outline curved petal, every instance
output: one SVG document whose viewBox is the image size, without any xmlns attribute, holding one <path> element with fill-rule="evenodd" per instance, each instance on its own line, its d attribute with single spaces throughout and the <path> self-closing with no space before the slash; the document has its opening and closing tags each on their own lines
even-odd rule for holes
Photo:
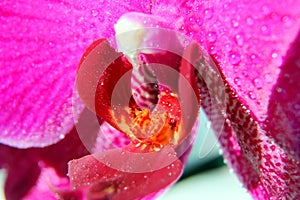
<svg viewBox="0 0 300 200">
<path fill-rule="evenodd" d="M 157 50 L 150 54 L 140 54 L 142 64 L 146 63 L 151 67 L 157 78 L 159 86 L 157 88 L 161 93 L 155 110 L 150 115 L 162 125 L 153 124 L 153 126 L 143 126 L 143 120 L 147 116 L 141 117 L 141 113 L 146 114 L 147 110 L 141 110 L 136 103 L 132 93 L 131 82 L 133 67 L 124 55 L 115 51 L 106 40 L 101 39 L 94 42 L 87 50 L 80 63 L 77 75 L 77 80 L 76 84 L 79 95 L 88 108 L 92 110 L 116 129 L 123 132 L 134 139 L 143 139 L 148 137 L 145 133 L 152 134 L 151 138 L 160 142 L 163 144 L 174 137 L 177 144 L 182 142 L 190 132 L 197 117 L 199 106 L 199 91 L 196 86 L 196 80 L 193 74 L 194 69 L 185 59 L 174 53 L 166 51 L 161 53 Z M 171 137 L 168 132 L 170 127 L 170 133 L 177 132 L 180 134 Z M 184 56 L 189 58 L 190 51 L 187 49 Z M 142 69 L 149 66 L 141 65 L 137 68 Z M 161 109 L 168 113 L 166 116 L 162 113 Z M 160 135 L 160 128 L 164 133 Z M 153 123 L 150 119 L 148 123 Z M 161 138 L 167 136 L 171 138 Z M 182 113 L 187 115 L 183 117 Z M 188 94 L 189 90 L 193 91 Z M 163 121 L 165 118 L 168 122 Z"/>
<path fill-rule="evenodd" d="M 71 183 L 74 189 L 86 188 L 86 194 L 89 199 L 97 199 L 106 198 L 118 200 L 119 199 L 127 199 L 129 200 L 143 197 L 154 192 L 156 192 L 175 182 L 181 174 L 182 170 L 182 163 L 177 159 L 168 165 L 160 169 L 146 172 L 134 173 L 121 171 L 111 167 L 102 160 L 102 158 L 106 158 L 106 154 L 108 153 L 107 158 L 112 156 L 116 159 L 121 161 L 124 165 L 128 164 L 126 155 L 124 158 L 122 152 L 117 149 L 116 150 L 108 151 L 97 154 L 84 157 L 80 159 L 71 161 L 69 164 L 69 174 L 71 179 Z M 134 166 L 156 165 L 157 161 L 156 159 L 152 159 L 144 160 L 141 158 L 134 163 Z M 163 159 L 169 157 L 168 151 L 160 151 L 156 157 L 157 159 L 161 158 Z"/>
<path fill-rule="evenodd" d="M 0 142 L 6 144 L 20 148 L 35 147 L 42 147 L 55 143 L 63 138 L 70 130 L 74 124 L 72 109 L 72 93 L 75 80 L 75 71 L 79 60 L 84 50 L 90 42 L 101 36 L 106 37 L 113 35 L 113 25 L 122 14 L 129 11 L 149 12 L 150 8 L 149 2 L 135 0 L 117 3 L 113 1 L 97 2 L 91 0 L 87 1 L 46 1 L 42 0 L 36 1 L 5 1 L 0 1 L 0 52 L 1 56 L 0 63 L 1 86 L 0 90 L 1 98 L 0 105 L 1 109 L 0 124 Z M 77 118 L 79 113 L 75 113 L 75 119 Z"/>
<path fill-rule="evenodd" d="M 257 1 L 253 2 L 245 1 L 223 1 L 221 5 L 218 1 L 200 2 L 194 1 L 171 2 L 167 0 L 158 2 L 153 7 L 153 13 L 171 19 L 175 20 L 175 28 L 184 32 L 199 41 L 210 53 L 217 63 L 224 81 L 226 97 L 226 122 L 224 126 L 225 131 L 220 135 L 220 141 L 225 151 L 224 155 L 253 196 L 258 199 L 280 198 L 299 198 L 299 135 L 297 118 L 299 97 L 288 92 L 296 91 L 298 86 L 293 75 L 297 76 L 297 59 L 299 58 L 297 36 L 300 28 L 300 12 L 299 1 Z M 203 99 L 203 103 L 208 113 L 213 116 L 213 110 L 209 104 L 212 101 Z M 223 122 L 215 119 L 214 126 L 223 126 Z M 284 120 L 283 124 L 278 122 L 279 119 Z M 291 43 L 293 47 L 289 51 Z M 296 138 L 293 142 L 290 138 Z"/>
<path fill-rule="evenodd" d="M 8 176 L 6 177 L 5 188 L 5 194 L 7 199 L 39 199 L 44 196 L 47 199 L 55 199 L 55 189 L 71 189 L 67 175 L 67 164 L 69 160 L 79 158 L 88 154 L 88 152 L 83 145 L 74 128 L 72 131 L 62 140 L 56 144 L 43 148 L 18 149 L 2 145 L 0 147 L 0 167 L 6 169 Z"/>
</svg>

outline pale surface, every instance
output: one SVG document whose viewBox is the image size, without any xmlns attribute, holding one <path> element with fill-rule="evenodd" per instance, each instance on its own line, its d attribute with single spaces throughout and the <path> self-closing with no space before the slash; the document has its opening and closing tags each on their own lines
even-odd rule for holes
<svg viewBox="0 0 300 200">
<path fill-rule="evenodd" d="M 228 167 L 224 166 L 207 172 L 200 173 L 183 180 L 178 183 L 162 196 L 159 200 L 183 200 L 181 199 L 198 200 L 204 199 L 215 200 L 227 199 L 234 200 L 251 200 L 251 197 L 238 181 L 236 177 L 233 173 L 229 171 Z"/>
</svg>

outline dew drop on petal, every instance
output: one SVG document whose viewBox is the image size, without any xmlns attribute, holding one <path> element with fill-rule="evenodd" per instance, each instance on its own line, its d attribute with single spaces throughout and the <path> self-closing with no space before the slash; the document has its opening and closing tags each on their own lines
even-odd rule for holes
<svg viewBox="0 0 300 200">
<path fill-rule="evenodd" d="M 215 42 L 217 38 L 217 34 L 214 32 L 210 32 L 206 35 L 208 36 L 208 41 L 212 43 L 214 43 Z"/>
<path fill-rule="evenodd" d="M 254 92 L 253 91 L 249 91 L 248 94 L 249 98 L 253 100 L 257 99 L 256 98 L 256 96 Z"/>
<path fill-rule="evenodd" d="M 98 18 L 99 22 L 103 22 L 105 20 L 104 17 L 105 16 L 100 15 Z"/>
<path fill-rule="evenodd" d="M 299 104 L 295 104 L 294 107 L 295 110 L 300 110 L 300 105 Z"/>
<path fill-rule="evenodd" d="M 249 26 L 251 26 L 255 23 L 254 22 L 253 18 L 249 16 L 249 17 L 246 18 L 246 21 Z"/>
<path fill-rule="evenodd" d="M 237 65 L 241 62 L 241 58 L 240 54 L 236 53 L 231 53 L 229 58 L 231 63 L 231 64 L 236 65 Z"/>
<path fill-rule="evenodd" d="M 209 52 L 211 55 L 215 55 L 217 53 L 216 48 L 215 46 L 210 46 L 209 51 Z"/>
<path fill-rule="evenodd" d="M 99 15 L 99 11 L 95 9 L 93 9 L 92 8 L 91 13 L 93 17 L 97 17 Z"/>
<path fill-rule="evenodd" d="M 260 60 L 258 56 L 256 55 L 258 54 L 251 54 L 250 58 L 251 58 L 252 63 L 257 64 L 261 63 L 260 62 Z"/>
<path fill-rule="evenodd" d="M 242 34 L 238 34 L 235 36 L 235 40 L 236 44 L 239 44 L 237 45 L 242 46 L 244 43 L 244 35 Z"/>
<path fill-rule="evenodd" d="M 271 56 L 273 60 L 273 64 L 277 66 L 281 66 L 282 64 L 282 58 L 278 53 L 274 51 L 275 52 L 272 52 Z"/>
<path fill-rule="evenodd" d="M 281 19 L 285 26 L 288 27 L 292 26 L 293 23 L 291 17 L 287 15 L 285 16 L 283 16 L 282 19 Z"/>
<path fill-rule="evenodd" d="M 278 87 L 277 86 L 276 90 L 279 94 L 280 93 L 282 92 L 282 88 Z"/>
<path fill-rule="evenodd" d="M 234 79 L 234 83 L 238 86 L 242 85 L 241 84 L 241 79 L 239 77 L 235 77 Z"/>
<path fill-rule="evenodd" d="M 239 22 L 237 20 L 233 19 L 231 22 L 233 28 L 237 28 L 239 26 Z"/>
<path fill-rule="evenodd" d="M 256 78 L 256 80 L 255 78 L 253 82 L 254 84 L 257 89 L 261 89 L 263 87 L 264 83 L 262 79 L 260 78 Z"/>
<path fill-rule="evenodd" d="M 267 35 L 270 33 L 269 30 L 269 29 L 266 25 L 262 25 L 264 26 L 261 26 L 261 30 L 262 34 Z"/>
<path fill-rule="evenodd" d="M 196 22 L 199 26 L 202 26 L 203 24 L 203 20 L 199 18 L 198 19 L 197 17 Z"/>
<path fill-rule="evenodd" d="M 225 45 L 226 50 L 229 52 L 232 50 L 232 45 L 228 43 L 228 44 Z"/>
<path fill-rule="evenodd" d="M 212 10 L 210 9 L 206 9 L 205 8 L 204 13 L 205 18 L 210 19 L 212 18 L 213 14 Z"/>
<path fill-rule="evenodd" d="M 265 74 L 264 78 L 265 76 L 265 80 L 267 83 L 271 83 L 273 80 L 273 78 L 271 74 L 267 73 L 268 74 Z"/>
</svg>

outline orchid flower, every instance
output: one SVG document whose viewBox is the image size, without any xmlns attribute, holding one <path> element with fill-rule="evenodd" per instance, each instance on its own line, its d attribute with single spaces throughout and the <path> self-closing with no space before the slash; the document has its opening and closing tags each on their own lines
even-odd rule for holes
<svg viewBox="0 0 300 200">
<path fill-rule="evenodd" d="M 133 84 L 127 77 L 116 93 L 111 89 L 126 72 L 139 73 L 132 58 L 124 48 L 117 49 L 108 39 L 115 37 L 118 28 L 126 29 L 118 23 L 122 16 L 130 16 L 129 25 L 138 25 L 140 30 L 151 28 L 163 28 L 190 38 L 197 43 L 189 43 L 180 50 L 179 57 L 169 52 L 139 52 L 138 63 L 146 66 L 150 63 L 168 64 L 188 81 L 196 97 L 196 106 L 200 102 L 216 131 L 227 162 L 254 199 L 298 199 L 300 195 L 300 145 L 300 97 L 298 93 L 299 83 L 296 78 L 300 75 L 300 38 L 299 34 L 300 20 L 299 1 L 199 1 L 125 1 L 121 2 L 107 1 L 4 1 L 0 2 L 1 37 L 0 42 L 1 60 L 1 93 L 0 140 L 1 144 L 0 167 L 7 169 L 5 191 L 7 199 L 31 199 L 108 198 L 117 199 L 154 198 L 156 194 L 175 182 L 180 176 L 186 155 L 179 156 L 174 152 L 192 131 L 190 124 L 176 140 L 170 126 L 166 126 L 167 131 L 157 135 L 169 138 L 166 143 L 156 137 L 148 142 L 137 131 L 132 134 L 123 130 L 134 127 L 129 120 L 136 122 L 147 120 L 149 110 L 155 112 L 154 104 L 159 105 L 173 115 L 166 115 L 158 109 L 157 116 L 161 115 L 171 119 L 181 115 L 163 106 L 163 99 L 175 107 L 180 104 L 172 92 L 181 92 L 182 82 L 175 79 L 176 88 L 158 87 L 159 93 L 151 83 L 144 91 L 152 91 L 154 95 L 146 106 L 138 98 L 143 92 L 137 92 L 135 103 L 117 108 L 118 112 L 114 113 L 107 102 L 113 99 L 121 100 L 125 91 L 124 102 L 131 99 L 127 89 Z M 108 165 L 125 152 L 126 159 L 132 159 L 133 154 L 152 155 L 166 160 L 163 166 L 157 167 L 155 171 L 144 170 L 136 174 L 129 170 L 118 170 Z M 96 75 L 101 81 L 90 85 L 80 78 L 81 70 L 90 72 L 93 60 L 105 62 L 106 69 L 101 69 L 104 75 Z M 190 65 L 201 65 L 204 51 L 209 53 L 217 68 L 205 66 L 197 69 L 194 78 Z M 90 146 L 83 142 L 90 139 L 96 142 L 93 156 L 89 154 Z M 163 32 L 145 42 L 147 45 L 163 38 Z M 160 79 L 152 67 L 150 73 L 158 81 L 164 78 L 163 73 Z M 165 146 L 171 144 L 170 148 L 156 148 L 156 141 Z M 81 121 L 89 121 L 90 126 L 78 127 Z M 112 56 L 117 60 L 112 64 L 104 59 Z M 179 58 L 177 64 L 168 60 L 169 56 Z M 135 40 L 128 40 L 128 45 L 141 45 Z M 143 143 L 137 147 L 132 145 L 137 139 Z M 128 116 L 126 123 L 122 123 L 122 116 Z M 146 163 L 155 164 L 149 156 Z M 79 97 L 74 92 L 75 81 Z M 102 137 L 98 138 L 99 123 Z M 195 79 L 200 90 L 195 88 Z M 87 138 L 82 138 L 81 130 Z M 170 153 L 172 160 L 166 159 Z M 120 67 L 118 72 L 113 65 Z M 128 186 L 129 182 L 138 184 Z M 97 49 L 101 52 L 97 58 Z M 88 109 L 83 108 L 81 101 Z M 67 166 L 69 161 L 69 177 Z M 139 185 L 135 190 L 131 187 Z M 158 56 L 162 53 L 168 56 Z M 173 176 L 167 176 L 170 171 Z M 175 125 L 176 130 L 181 126 Z"/>
</svg>

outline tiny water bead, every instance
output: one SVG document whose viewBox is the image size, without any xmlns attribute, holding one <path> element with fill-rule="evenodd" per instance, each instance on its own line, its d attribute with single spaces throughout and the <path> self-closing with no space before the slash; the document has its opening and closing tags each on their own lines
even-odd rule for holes
<svg viewBox="0 0 300 200">
<path fill-rule="evenodd" d="M 240 46 L 242 46 L 244 43 L 244 36 L 241 32 L 239 35 L 238 33 L 235 37 L 235 42 Z"/>
<path fill-rule="evenodd" d="M 231 64 L 236 65 L 238 65 L 241 61 L 241 55 L 239 53 L 233 52 L 229 54 L 229 59 L 231 63 Z"/>
<path fill-rule="evenodd" d="M 93 9 L 92 8 L 91 13 L 93 17 L 97 17 L 99 15 L 99 11 L 95 9 Z"/>
<path fill-rule="evenodd" d="M 231 22 L 233 28 L 237 28 L 239 25 L 239 21 L 235 19 L 232 19 Z"/>
<path fill-rule="evenodd" d="M 258 89 L 262 89 L 264 85 L 264 81 L 260 78 L 256 78 L 253 80 L 254 86 Z"/>
<path fill-rule="evenodd" d="M 214 32 L 210 32 L 207 34 L 208 40 L 208 41 L 212 43 L 216 42 L 217 38 L 217 34 Z"/>
</svg>

